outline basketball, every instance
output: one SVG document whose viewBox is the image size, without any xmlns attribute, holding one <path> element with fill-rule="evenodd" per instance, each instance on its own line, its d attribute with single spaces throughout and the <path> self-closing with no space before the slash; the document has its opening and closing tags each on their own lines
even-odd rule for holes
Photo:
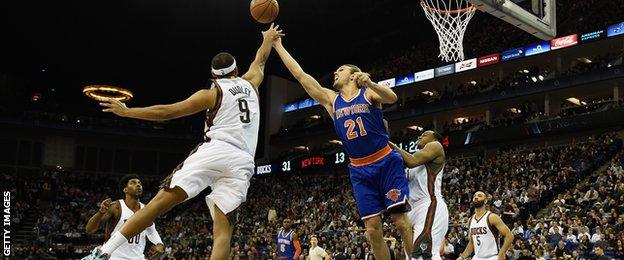
<svg viewBox="0 0 624 260">
<path fill-rule="evenodd" d="M 274 21 L 278 15 L 279 11 L 279 6 L 277 0 L 252 0 L 250 4 L 250 11 L 253 18 L 257 21 L 265 24 L 270 23 Z"/>
</svg>

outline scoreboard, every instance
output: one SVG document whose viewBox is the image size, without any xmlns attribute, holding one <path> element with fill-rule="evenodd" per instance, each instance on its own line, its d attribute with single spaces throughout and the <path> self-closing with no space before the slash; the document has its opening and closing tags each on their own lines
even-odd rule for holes
<svg viewBox="0 0 624 260">
<path fill-rule="evenodd" d="M 344 150 L 340 150 L 321 155 L 312 155 L 299 157 L 287 160 L 281 160 L 277 162 L 269 164 L 259 165 L 256 166 L 256 171 L 255 175 L 263 175 L 268 174 L 301 172 L 305 174 L 308 170 L 316 170 L 326 168 L 330 168 L 346 166 L 349 162 L 349 159 Z M 417 140 L 411 140 L 396 144 L 401 148 L 411 153 L 415 152 L 417 148 Z M 448 148 L 449 142 L 449 137 L 444 135 L 443 146 Z"/>
<path fill-rule="evenodd" d="M 331 169 L 335 166 L 344 165 L 348 164 L 348 158 L 344 151 L 337 151 L 326 155 L 310 156 L 299 157 L 299 158 L 288 160 L 282 160 L 276 163 L 261 165 L 256 165 L 256 175 L 272 174 L 277 173 L 289 173 L 330 167 Z"/>
</svg>

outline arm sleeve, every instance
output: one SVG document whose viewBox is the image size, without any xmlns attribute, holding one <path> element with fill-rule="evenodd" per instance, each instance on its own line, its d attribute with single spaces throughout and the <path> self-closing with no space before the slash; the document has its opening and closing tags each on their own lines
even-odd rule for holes
<svg viewBox="0 0 624 260">
<path fill-rule="evenodd" d="M 154 245 L 163 244 L 162 240 L 155 227 L 155 224 L 152 224 L 151 226 L 146 229 L 146 234 L 150 242 L 152 242 Z"/>
<path fill-rule="evenodd" d="M 296 250 L 294 255 L 293 259 L 299 259 L 299 257 L 302 251 L 301 246 L 299 240 L 294 240 L 293 243 L 295 247 Z"/>
</svg>

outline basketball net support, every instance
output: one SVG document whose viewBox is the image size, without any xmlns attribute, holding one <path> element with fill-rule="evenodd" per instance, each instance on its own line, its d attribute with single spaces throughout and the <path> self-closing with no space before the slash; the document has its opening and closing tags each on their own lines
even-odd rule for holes
<svg viewBox="0 0 624 260">
<path fill-rule="evenodd" d="M 509 0 L 467 0 L 479 10 L 490 14 L 515 26 L 543 40 L 549 40 L 556 37 L 556 0 L 540 0 L 539 5 L 544 4 L 543 17 L 539 17 L 525 10 Z"/>
</svg>

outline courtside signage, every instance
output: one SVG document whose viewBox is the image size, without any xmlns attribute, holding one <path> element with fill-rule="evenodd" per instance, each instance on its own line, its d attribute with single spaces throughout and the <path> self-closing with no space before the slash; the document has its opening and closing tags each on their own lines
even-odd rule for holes
<svg viewBox="0 0 624 260">
<path fill-rule="evenodd" d="M 593 40 L 597 40 L 603 38 L 605 35 L 605 30 L 600 30 L 596 31 L 582 34 L 579 41 L 584 42 Z"/>
<path fill-rule="evenodd" d="M 516 59 L 521 58 L 525 56 L 525 51 L 522 49 L 524 48 L 514 48 L 501 53 L 501 60 L 503 61 L 507 61 Z"/>
<path fill-rule="evenodd" d="M 610 37 L 618 35 L 624 34 L 624 22 L 621 23 L 617 24 L 616 24 L 609 27 L 607 31 L 607 36 Z"/>
<path fill-rule="evenodd" d="M 460 72 L 470 70 L 477 68 L 477 59 L 475 58 L 472 59 L 456 63 L 455 66 L 455 72 Z"/>
<path fill-rule="evenodd" d="M 409 84 L 414 82 L 414 76 L 412 75 L 407 75 L 402 77 L 396 78 L 396 86 L 399 86 Z"/>
<path fill-rule="evenodd" d="M 452 74 L 455 72 L 455 66 L 454 64 L 450 64 L 448 65 L 436 68 L 434 72 L 435 75 L 433 76 L 438 77 L 447 75 Z"/>
<path fill-rule="evenodd" d="M 578 44 L 578 35 L 576 34 L 558 38 L 551 40 L 551 50 L 555 50 L 564 48 L 576 45 Z"/>
<path fill-rule="evenodd" d="M 414 81 L 417 82 L 426 80 L 434 78 L 434 69 L 428 69 L 430 70 L 421 71 L 414 74 Z"/>
<path fill-rule="evenodd" d="M 396 86 L 396 82 L 395 78 L 390 78 L 392 79 L 382 80 L 384 81 L 379 81 L 378 84 L 384 86 L 391 88 Z"/>
<path fill-rule="evenodd" d="M 483 56 L 478 58 L 478 67 L 482 67 L 498 63 L 500 62 L 500 54 L 496 53 L 497 54 L 486 55 L 488 56 Z"/>
<path fill-rule="evenodd" d="M 550 43 L 549 41 L 545 41 L 539 43 L 530 45 L 525 48 L 525 54 L 526 56 L 530 56 L 539 54 L 544 53 L 550 51 Z"/>
</svg>

